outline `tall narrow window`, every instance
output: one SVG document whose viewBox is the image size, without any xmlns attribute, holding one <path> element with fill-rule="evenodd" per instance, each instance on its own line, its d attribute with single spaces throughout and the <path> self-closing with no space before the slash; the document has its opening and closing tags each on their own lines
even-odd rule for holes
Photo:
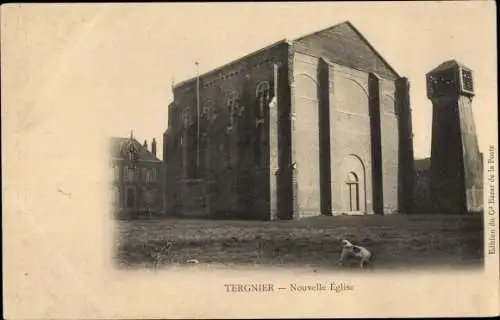
<svg viewBox="0 0 500 320">
<path fill-rule="evenodd" d="M 115 181 L 118 181 L 120 178 L 119 166 L 115 164 L 113 166 L 113 177 Z"/>
<path fill-rule="evenodd" d="M 124 166 L 123 175 L 124 173 L 123 179 L 124 181 L 128 181 L 129 170 L 128 166 Z"/>
<path fill-rule="evenodd" d="M 136 206 L 136 189 L 134 188 L 129 188 L 131 187 L 127 188 L 126 201 L 127 208 L 135 208 Z"/>
<path fill-rule="evenodd" d="M 347 200 L 349 211 L 358 211 L 360 210 L 359 201 L 359 182 L 358 178 L 356 174 L 352 172 L 350 172 L 347 177 L 346 181 L 347 191 L 347 195 L 348 199 Z"/>
<path fill-rule="evenodd" d="M 237 93 L 233 91 L 227 94 L 227 102 L 228 122 L 228 130 L 232 130 L 233 129 L 236 112 L 236 109 Z"/>
<path fill-rule="evenodd" d="M 269 103 L 270 95 L 270 89 L 269 82 L 263 81 L 258 84 L 256 90 L 255 94 L 257 102 L 255 108 L 255 120 L 256 130 L 254 146 L 254 161 L 257 166 L 261 166 L 263 161 L 262 160 L 262 155 L 264 140 L 265 139 L 264 132 L 265 110 L 265 106 Z"/>
<path fill-rule="evenodd" d="M 203 118 L 209 121 L 213 121 L 215 119 L 215 115 L 214 104 L 213 100 L 209 99 L 207 99 L 204 103 L 204 104 L 202 112 L 202 118 Z"/>
<path fill-rule="evenodd" d="M 237 92 L 232 91 L 227 94 L 226 101 L 228 118 L 226 130 L 225 144 L 226 146 L 226 162 L 228 167 L 230 168 L 232 163 L 232 152 L 233 154 L 231 143 L 231 135 L 233 134 L 236 111 Z"/>
<path fill-rule="evenodd" d="M 190 106 L 188 106 L 184 108 L 182 112 L 182 121 L 184 128 L 187 128 L 189 126 L 191 118 L 191 114 L 190 116 L 191 111 L 189 107 Z"/>
<path fill-rule="evenodd" d="M 206 170 L 206 159 L 208 151 L 208 141 L 209 127 L 215 119 L 215 115 L 214 104 L 213 100 L 209 99 L 204 102 L 201 121 L 200 130 L 200 153 L 199 174 L 202 175 Z"/>
<path fill-rule="evenodd" d="M 114 186 L 112 190 L 112 204 L 114 209 L 118 209 L 120 207 L 119 198 L 119 188 L 115 186 Z"/>
<path fill-rule="evenodd" d="M 188 163 L 187 170 L 188 177 L 193 178 L 197 178 L 197 145 L 198 141 L 197 136 L 197 126 L 195 122 L 189 126 L 187 134 L 188 134 L 187 141 L 187 159 Z"/>
<path fill-rule="evenodd" d="M 134 180 L 135 182 L 135 172 L 134 168 L 129 168 L 128 171 L 129 171 L 128 173 L 128 177 L 129 181 L 133 182 Z"/>
</svg>

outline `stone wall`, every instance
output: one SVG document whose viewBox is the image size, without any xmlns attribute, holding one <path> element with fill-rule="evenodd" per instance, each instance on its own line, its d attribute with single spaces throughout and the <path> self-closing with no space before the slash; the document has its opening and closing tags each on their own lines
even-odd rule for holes
<svg viewBox="0 0 500 320">
<path fill-rule="evenodd" d="M 420 214 L 427 213 L 432 213 L 433 207 L 431 200 L 430 187 L 430 158 L 426 158 L 424 159 L 416 159 L 415 162 L 414 181 L 415 185 L 413 197 L 414 199 L 414 204 L 413 208 L 412 213 Z"/>
<path fill-rule="evenodd" d="M 380 78 L 380 116 L 382 163 L 381 162 L 382 172 L 383 200 L 383 214 L 395 213 L 399 211 L 398 193 L 398 189 L 400 178 L 398 170 L 399 166 L 399 137 L 400 133 L 398 119 L 399 113 L 395 99 L 395 92 L 396 90 L 394 81 L 392 81 Z"/>
<path fill-rule="evenodd" d="M 193 178 L 200 180 L 205 197 L 206 210 L 189 209 L 210 216 L 228 216 L 253 219 L 288 219 L 335 213 L 392 213 L 400 210 L 403 196 L 410 188 L 405 188 L 413 178 L 410 171 L 412 159 L 411 140 L 411 116 L 404 86 L 396 86 L 400 78 L 350 23 L 344 23 L 295 40 L 291 43 L 283 41 L 200 76 L 200 143 L 199 147 L 200 173 L 193 169 L 197 146 L 188 129 L 197 126 L 196 79 L 184 82 L 174 88 L 174 101 L 169 110 L 169 128 L 166 141 L 166 166 L 172 165 L 166 178 L 172 203 L 169 210 L 181 212 L 187 210 L 186 202 L 200 192 L 175 187 Z M 271 119 L 268 105 L 278 85 L 278 109 L 272 109 Z M 357 198 L 351 195 L 353 182 L 357 189 Z"/>
<path fill-rule="evenodd" d="M 319 119 L 318 80 L 317 82 L 318 59 L 304 54 L 295 53 L 293 73 L 294 81 L 294 95 L 292 98 L 295 112 L 293 116 L 294 120 L 293 136 L 295 151 L 295 166 L 297 173 L 297 204 L 300 217 L 308 217 L 321 214 L 320 172 Z"/>
<path fill-rule="evenodd" d="M 234 216 L 240 218 L 269 218 L 270 205 L 269 152 L 269 110 L 267 105 L 273 97 L 274 81 L 274 64 L 284 62 L 288 47 L 278 45 L 242 59 L 200 77 L 200 163 L 201 171 L 196 176 L 190 175 L 191 171 L 187 168 L 193 160 L 193 154 L 190 150 L 190 143 L 186 128 L 196 124 L 197 119 L 196 92 L 196 80 L 183 83 L 174 89 L 174 104 L 169 115 L 173 120 L 169 125 L 173 141 L 183 138 L 185 142 L 175 154 L 165 156 L 181 163 L 181 168 L 171 173 L 169 181 L 195 178 L 204 180 L 208 207 L 205 214 L 212 216 Z M 184 196 L 182 201 L 187 202 L 190 196 Z M 196 146 L 191 146 L 191 150 L 196 150 Z"/>
<path fill-rule="evenodd" d="M 410 84 L 407 78 L 400 78 L 395 81 L 396 89 L 396 106 L 398 115 L 399 131 L 399 166 L 398 170 L 399 182 L 398 189 L 399 213 L 413 213 L 415 206 L 415 180 L 416 178 L 414 174 L 415 168 L 413 145 L 412 112 L 410 100 Z"/>
<path fill-rule="evenodd" d="M 332 209 L 334 213 L 343 213 L 350 211 L 345 181 L 351 171 L 355 174 L 359 182 L 359 211 L 373 214 L 372 187 L 372 167 L 371 132 L 369 107 L 368 74 L 364 72 L 341 66 L 335 64 L 333 75 L 333 89 L 331 97 L 332 104 L 330 109 L 332 176 L 332 198 L 333 204 Z"/>
<path fill-rule="evenodd" d="M 462 151 L 463 162 L 465 195 L 467 206 L 467 211 L 472 212 L 479 212 L 483 210 L 483 167 L 482 156 L 479 151 L 479 149 L 475 125 L 472 109 L 472 98 L 461 96 L 458 101 L 459 117 L 461 133 Z"/>
<path fill-rule="evenodd" d="M 401 152 L 400 147 L 398 108 L 396 101 L 396 87 L 394 81 L 382 78 L 328 61 L 305 53 L 295 52 L 293 63 L 293 91 L 292 100 L 294 112 L 293 144 L 297 174 L 297 204 L 300 217 L 307 217 L 321 214 L 362 213 L 391 213 L 398 212 L 400 203 L 399 194 L 401 179 L 399 160 Z M 345 181 L 350 177 L 357 183 L 357 199 L 350 194 L 351 185 Z"/>
<path fill-rule="evenodd" d="M 134 169 L 134 179 L 124 179 L 124 171 L 127 166 L 128 169 L 131 165 L 127 160 L 118 160 L 113 163 L 118 174 L 114 178 L 112 182 L 113 205 L 113 209 L 115 213 L 115 217 L 119 219 L 133 219 L 141 217 L 157 217 L 164 216 L 165 211 L 163 205 L 163 166 L 161 162 L 140 162 L 136 164 L 136 169 Z M 135 203 L 133 207 L 127 207 L 127 188 L 135 193 Z M 154 168 L 156 171 L 155 180 L 146 180 L 146 174 L 145 170 L 149 170 L 150 174 Z"/>
</svg>

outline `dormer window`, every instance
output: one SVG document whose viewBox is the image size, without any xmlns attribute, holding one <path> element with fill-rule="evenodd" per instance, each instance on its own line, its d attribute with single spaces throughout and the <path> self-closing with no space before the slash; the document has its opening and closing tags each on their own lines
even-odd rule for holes
<svg viewBox="0 0 500 320">
<path fill-rule="evenodd" d="M 128 160 L 131 161 L 136 161 L 138 157 L 137 153 L 138 151 L 136 147 L 133 143 L 134 142 L 130 142 L 128 148 Z"/>
</svg>

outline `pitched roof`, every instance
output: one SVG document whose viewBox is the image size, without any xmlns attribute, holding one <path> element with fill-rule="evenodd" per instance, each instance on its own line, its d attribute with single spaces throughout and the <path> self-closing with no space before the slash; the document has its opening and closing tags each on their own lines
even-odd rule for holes
<svg viewBox="0 0 500 320">
<path fill-rule="evenodd" d="M 442 63 L 427 73 L 427 75 L 440 71 L 446 70 L 449 69 L 462 67 L 461 68 L 469 69 L 468 67 L 461 63 L 456 60 L 452 59 Z"/>
<path fill-rule="evenodd" d="M 303 43 L 313 51 L 322 53 L 330 61 L 343 65 L 368 72 L 372 72 L 395 79 L 401 77 L 396 71 L 362 34 L 350 21 L 345 21 L 334 25 L 302 36 L 293 40 L 297 45 Z"/>
<path fill-rule="evenodd" d="M 252 52 L 241 57 L 231 61 L 216 68 L 203 73 L 198 76 L 201 78 L 214 74 L 219 71 L 236 63 L 245 59 L 276 47 L 287 42 L 283 39 L 273 43 L 269 45 Z M 174 89 L 185 85 L 196 80 L 197 76 L 195 76 L 182 81 L 173 85 Z"/>
<path fill-rule="evenodd" d="M 381 70 L 376 68 L 359 68 L 371 72 L 379 72 L 384 75 L 393 78 L 399 78 L 400 76 L 395 70 L 369 42 L 354 26 L 350 21 L 344 21 L 333 26 L 313 32 L 292 40 L 284 39 L 280 40 L 237 59 L 231 61 L 216 68 L 203 73 L 198 76 L 201 78 L 213 74 L 238 62 L 257 54 L 284 44 L 288 45 L 298 43 L 303 40 L 322 34 L 326 32 L 346 27 L 350 28 L 362 42 L 378 59 L 381 65 L 383 65 L 385 70 Z M 173 89 L 192 83 L 198 78 L 195 76 L 173 85 Z M 345 61 L 342 61 L 337 54 L 331 54 L 326 57 L 330 61 L 345 65 Z M 350 67 L 357 67 L 352 65 L 346 65 Z"/>
<path fill-rule="evenodd" d="M 124 159 L 127 157 L 125 156 L 129 151 L 132 147 L 136 152 L 138 162 L 139 161 L 161 161 L 152 153 L 148 150 L 140 143 L 134 138 L 112 137 L 110 138 L 111 150 L 111 156 L 114 158 L 119 158 Z"/>
</svg>

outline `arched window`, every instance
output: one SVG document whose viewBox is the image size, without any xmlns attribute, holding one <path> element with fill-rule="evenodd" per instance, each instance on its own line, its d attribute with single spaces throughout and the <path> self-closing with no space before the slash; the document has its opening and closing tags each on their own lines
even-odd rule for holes
<svg viewBox="0 0 500 320">
<path fill-rule="evenodd" d="M 228 131 L 232 131 L 234 123 L 234 119 L 236 114 L 236 102 L 238 97 L 236 92 L 232 91 L 227 94 L 226 99 L 227 104 L 228 120 Z"/>
<path fill-rule="evenodd" d="M 345 182 L 347 187 L 348 201 L 348 205 L 349 211 L 359 211 L 360 209 L 359 198 L 359 180 L 357 176 L 354 172 L 350 172 L 346 178 Z"/>
<path fill-rule="evenodd" d="M 183 109 L 182 114 L 182 119 L 184 128 L 187 128 L 189 124 L 190 120 L 190 108 L 191 107 L 187 106 Z"/>
<path fill-rule="evenodd" d="M 256 88 L 256 94 L 257 104 L 255 112 L 256 122 L 257 120 L 257 126 L 261 124 L 263 124 L 264 118 L 264 110 L 265 106 L 269 103 L 270 87 L 269 82 L 267 81 L 263 81 L 258 84 Z"/>
<path fill-rule="evenodd" d="M 124 174 L 123 180 L 126 181 L 128 181 L 129 170 L 128 166 L 124 166 L 123 174 Z"/>
<path fill-rule="evenodd" d="M 216 116 L 214 108 L 214 104 L 213 100 L 209 99 L 205 101 L 203 106 L 202 115 L 203 118 L 209 121 L 211 121 L 215 120 Z"/>
<path fill-rule="evenodd" d="M 231 136 L 233 132 L 234 128 L 236 113 L 236 104 L 238 97 L 238 93 L 234 91 L 230 91 L 226 93 L 226 99 L 227 115 L 228 115 L 227 119 L 226 136 L 225 135 L 226 163 L 229 168 L 233 160 L 233 154 L 231 142 Z"/>
<path fill-rule="evenodd" d="M 257 166 L 261 166 L 263 162 L 262 155 L 262 149 L 264 141 L 264 132 L 265 110 L 265 106 L 269 103 L 270 97 L 270 86 L 268 81 L 263 81 L 257 85 L 255 94 L 257 102 L 255 106 L 255 115 L 256 131 L 255 135 L 256 139 L 254 146 L 254 161 Z"/>
<path fill-rule="evenodd" d="M 214 105 L 214 100 L 208 99 L 204 101 L 202 110 L 200 126 L 199 131 L 200 129 L 199 142 L 199 155 L 200 159 L 198 171 L 198 174 L 202 174 L 206 171 L 205 166 L 205 159 L 207 154 L 208 142 L 207 137 L 209 133 L 209 129 L 211 124 L 217 117 L 216 111 Z"/>
</svg>

